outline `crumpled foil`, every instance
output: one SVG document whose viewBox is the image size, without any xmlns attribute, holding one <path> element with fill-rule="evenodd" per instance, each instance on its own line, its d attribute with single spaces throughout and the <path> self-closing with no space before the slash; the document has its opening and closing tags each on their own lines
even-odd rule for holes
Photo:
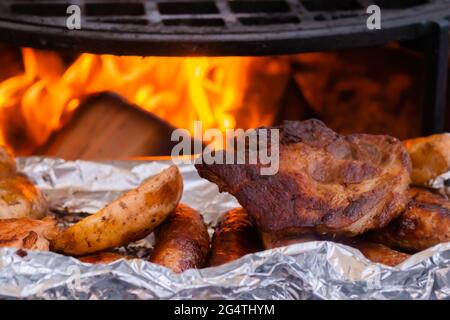
<svg viewBox="0 0 450 320">
<path fill-rule="evenodd" d="M 0 249 L 0 298 L 52 299 L 450 299 L 450 243 L 438 245 L 413 256 L 395 268 L 373 263 L 368 260 L 357 250 L 344 245 L 325 241 L 314 241 L 256 253 L 218 267 L 195 270 L 188 270 L 181 274 L 176 274 L 165 268 L 148 262 L 142 259 L 121 260 L 105 265 L 93 265 L 82 263 L 76 259 L 51 252 L 28 251 L 27 256 L 19 255 L 15 249 L 6 248 Z M 94 212 L 127 190 L 136 186 L 146 178 L 155 174 L 170 165 L 170 161 L 157 161 L 141 162 L 136 161 L 108 162 L 65 161 L 58 159 L 32 157 L 18 159 L 18 166 L 45 192 L 53 209 L 68 214 L 80 212 Z M 209 225 L 213 226 L 222 212 L 239 205 L 231 195 L 218 193 L 217 186 L 199 177 L 193 165 L 179 165 L 185 184 L 182 201 L 200 211 Z"/>
<path fill-rule="evenodd" d="M 434 189 L 440 194 L 450 199 L 450 171 L 448 171 L 431 180 L 427 183 L 427 187 Z"/>
</svg>

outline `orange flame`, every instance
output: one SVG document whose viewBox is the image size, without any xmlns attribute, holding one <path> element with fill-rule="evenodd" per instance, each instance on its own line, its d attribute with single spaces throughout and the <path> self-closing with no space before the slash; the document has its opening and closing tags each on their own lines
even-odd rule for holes
<svg viewBox="0 0 450 320">
<path fill-rule="evenodd" d="M 24 73 L 6 80 L 0 83 L 0 113 L 9 108 L 19 108 L 28 136 L 36 146 L 43 145 L 52 133 L 63 125 L 62 119 L 75 110 L 83 99 L 89 94 L 106 91 L 115 92 L 131 102 L 167 121 L 175 127 L 186 128 L 192 132 L 194 120 L 201 120 L 205 129 L 214 127 L 223 130 L 234 127 L 237 123 L 236 115 L 244 108 L 246 89 L 250 86 L 251 74 L 257 60 L 260 67 L 267 63 L 267 58 L 233 57 L 208 58 L 204 57 L 171 58 L 159 57 L 144 57 L 82 54 L 67 69 L 58 53 L 22 48 Z M 275 70 L 268 68 L 268 73 L 283 73 L 287 67 L 280 59 L 276 64 Z M 249 123 L 247 118 L 246 127 L 269 124 L 259 119 Z M 4 128 L 0 128 L 0 144 L 8 144 Z"/>
</svg>

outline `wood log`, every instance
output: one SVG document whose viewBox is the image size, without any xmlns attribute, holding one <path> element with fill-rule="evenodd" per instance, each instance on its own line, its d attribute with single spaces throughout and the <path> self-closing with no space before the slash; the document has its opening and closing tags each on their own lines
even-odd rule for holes
<svg viewBox="0 0 450 320">
<path fill-rule="evenodd" d="M 89 98 L 77 108 L 63 128 L 53 134 L 45 146 L 38 150 L 37 154 L 58 157 L 70 160 L 79 159 L 94 160 L 117 159 L 127 159 L 135 157 L 152 156 L 165 156 L 170 155 L 172 147 L 178 142 L 171 142 L 171 134 L 174 128 L 169 124 L 148 112 L 126 102 L 118 96 L 108 93 L 102 93 Z"/>
</svg>

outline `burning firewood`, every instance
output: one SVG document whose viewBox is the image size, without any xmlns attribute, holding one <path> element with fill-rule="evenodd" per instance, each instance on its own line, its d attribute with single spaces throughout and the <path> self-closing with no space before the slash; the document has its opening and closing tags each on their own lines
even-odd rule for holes
<svg viewBox="0 0 450 320">
<path fill-rule="evenodd" d="M 143 111 L 112 94 L 105 93 L 91 97 L 77 109 L 66 125 L 60 130 L 54 133 L 46 145 L 37 152 L 44 155 L 60 157 L 66 159 L 122 159 L 140 156 L 154 156 L 169 155 L 174 143 L 170 138 L 174 128 L 166 122 L 147 112 Z"/>
</svg>

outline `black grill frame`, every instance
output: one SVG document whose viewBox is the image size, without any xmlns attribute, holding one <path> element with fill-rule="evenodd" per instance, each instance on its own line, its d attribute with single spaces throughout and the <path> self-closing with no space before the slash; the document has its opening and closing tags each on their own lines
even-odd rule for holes
<svg viewBox="0 0 450 320">
<path fill-rule="evenodd" d="M 18 0 L 1 0 L 0 5 L 0 40 L 23 45 L 56 49 L 69 49 L 86 52 L 143 55 L 178 55 L 182 56 L 197 55 L 258 55 L 283 54 L 382 44 L 387 42 L 415 39 L 428 33 L 428 22 L 450 20 L 450 0 L 255 0 L 189 0 Z M 373 3 L 400 3 L 404 1 L 423 4 L 404 9 L 382 9 L 382 30 L 367 30 L 366 25 L 367 14 L 364 8 Z M 81 7 L 83 15 L 81 30 L 67 30 L 64 7 L 70 4 L 77 4 Z M 323 3 L 324 9 L 337 7 L 353 10 L 317 10 L 317 3 Z M 358 5 L 336 6 L 340 3 L 354 3 Z M 44 16 L 47 11 L 51 16 Z"/>
<path fill-rule="evenodd" d="M 424 54 L 427 60 L 426 98 L 424 103 L 423 134 L 443 131 L 444 126 L 448 59 L 450 15 L 450 0 L 255 0 L 210 0 L 19 0 L 1 0 L 0 5 L 0 41 L 19 46 L 87 52 L 126 55 L 179 56 L 243 56 L 274 55 L 320 51 L 344 48 L 381 45 L 391 42 L 398 42 Z M 83 9 L 82 30 L 67 30 L 66 25 L 66 15 L 62 9 L 68 4 L 77 4 Z M 382 30 L 367 30 L 366 25 L 367 16 L 365 8 L 374 2 L 382 7 Z M 112 2 L 121 4 L 114 8 L 107 4 Z M 46 2 L 52 6 L 41 9 Z"/>
</svg>

